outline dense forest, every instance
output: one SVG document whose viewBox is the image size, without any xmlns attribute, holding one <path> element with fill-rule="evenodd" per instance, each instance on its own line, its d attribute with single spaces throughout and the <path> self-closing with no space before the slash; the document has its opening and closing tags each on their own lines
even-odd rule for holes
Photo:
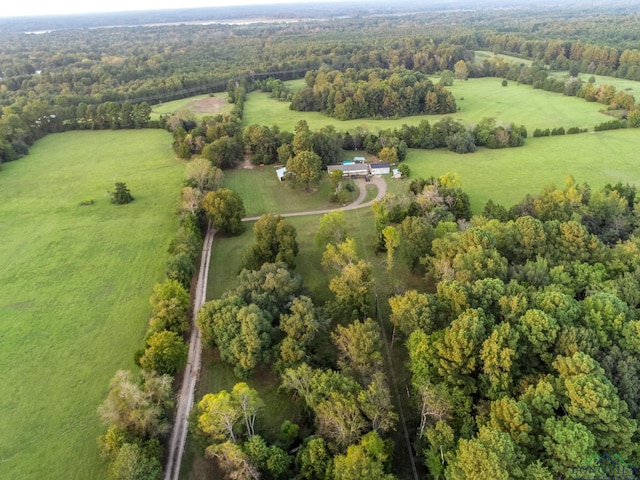
<svg viewBox="0 0 640 480">
<path fill-rule="evenodd" d="M 278 9 L 276 17 L 297 20 L 271 23 L 134 26 L 88 29 L 57 21 L 43 34 L 23 33 L 42 24 L 36 19 L 0 31 L 0 164 L 24 157 L 33 143 L 49 133 L 80 129 L 164 128 L 172 132 L 176 156 L 191 160 L 182 196 L 182 221 L 170 250 L 166 282 L 157 285 L 151 298 L 152 312 L 143 348 L 133 354 L 140 373 L 117 372 L 99 412 L 109 429 L 99 440 L 112 478 L 125 478 L 136 467 L 141 478 L 159 478 L 173 400 L 172 378 L 186 363 L 191 281 L 197 269 L 203 226 L 210 220 L 222 235 L 234 236 L 244 230 L 242 198 L 222 185 L 223 172 L 249 156 L 256 164 L 286 163 L 288 183 L 306 192 L 319 183 L 320 172 L 347 150 L 366 150 L 385 162 L 402 162 L 409 148 L 445 148 L 461 154 L 480 148 L 522 147 L 528 135 L 525 125 L 498 125 L 491 117 L 469 126 L 445 116 L 458 108 L 447 88 L 453 80 L 490 76 L 600 103 L 613 118 L 596 129 L 640 127 L 640 109 L 630 94 L 577 77 L 594 74 L 640 81 L 640 14 L 623 4 L 587 9 L 567 7 L 462 9 L 445 1 L 437 11 L 388 12 L 383 5 L 364 12 L 355 6 L 329 12 L 317 5 L 311 14 Z M 421 287 L 391 296 L 386 306 L 396 341 L 406 346 L 410 418 L 401 420 L 421 469 L 433 478 L 540 479 L 565 478 L 597 452 L 615 454 L 630 464 L 640 465 L 638 441 L 640 355 L 640 253 L 637 187 L 620 183 L 595 190 L 570 178 L 562 188 L 551 185 L 510 208 L 489 202 L 480 216 L 472 216 L 469 199 L 452 174 L 437 178 L 413 180 L 403 195 L 390 194 L 373 203 L 375 253 L 386 253 L 387 265 L 403 261 Z M 346 233 L 344 214 L 323 216 L 318 236 L 330 299 L 316 305 L 295 268 L 299 248 L 296 229 L 279 215 L 265 214 L 253 226 L 254 243 L 244 250 L 237 285 L 206 304 L 196 319 L 205 343 L 232 367 L 238 381 L 232 390 L 208 393 L 195 405 L 190 428 L 201 449 L 229 478 L 394 479 L 392 434 L 401 425 L 385 366 L 378 305 L 372 306 L 374 267 L 356 253 L 360 249 Z M 333 125 L 313 132 L 303 119 L 290 133 L 274 125 L 243 125 L 243 104 L 252 90 L 263 90 L 297 110 L 322 112 L 339 120 L 441 114 L 437 120 L 380 131 L 337 131 Z M 270 442 L 256 430 L 256 419 L 265 404 L 244 380 L 261 367 L 270 368 L 303 412 L 301 423 L 283 422 L 278 440 Z M 152 104 L 214 92 L 227 92 L 232 113 L 199 118 L 182 112 L 151 120 Z M 523 62 L 494 57 L 477 62 L 476 50 L 511 54 Z M 305 86 L 293 93 L 283 81 L 304 78 Z M 533 132 L 534 136 L 565 134 L 565 129 Z M 557 69 L 570 72 L 566 78 L 552 75 Z M 141 15 L 137 24 L 158 17 Z M 119 26 L 119 15 L 106 17 Z M 235 9 L 222 12 L 234 19 Z"/>
<path fill-rule="evenodd" d="M 139 107 L 116 122 L 111 114 L 115 104 L 131 103 L 126 109 L 134 110 L 134 106 L 224 90 L 229 80 L 245 79 L 250 82 L 270 76 L 284 80 L 303 77 L 308 71 L 327 66 L 336 71 L 403 68 L 424 75 L 453 69 L 456 63 L 464 59 L 469 76 L 497 76 L 534 84 L 535 70 L 512 64 L 494 65 L 489 62 L 474 63 L 474 50 L 481 49 L 508 53 L 532 60 L 540 67 L 567 69 L 640 80 L 640 50 L 636 48 L 640 19 L 636 12 L 618 6 L 610 11 L 548 8 L 531 11 L 523 7 L 516 8 L 518 22 L 513 21 L 514 12 L 498 10 L 474 11 L 443 10 L 431 13 L 416 13 L 388 17 L 375 15 L 334 19 L 330 22 L 313 19 L 294 23 L 242 25 L 169 25 L 153 27 L 121 27 L 87 30 L 77 28 L 50 31 L 40 34 L 13 33 L 7 29 L 0 32 L 0 106 L 0 159 L 8 162 L 27 153 L 29 145 L 46 133 L 77 128 L 117 128 L 142 125 L 146 107 Z M 346 116 L 376 113 L 365 111 L 340 115 Z M 319 105 L 320 109 L 332 109 L 331 105 Z M 540 75 L 536 81 L 543 82 L 547 75 Z M 416 110 L 408 107 L 404 113 L 410 114 Z"/>
</svg>

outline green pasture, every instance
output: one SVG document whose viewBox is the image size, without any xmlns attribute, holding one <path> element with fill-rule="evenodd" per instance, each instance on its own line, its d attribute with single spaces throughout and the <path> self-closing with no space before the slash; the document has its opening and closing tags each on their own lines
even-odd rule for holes
<svg viewBox="0 0 640 480">
<path fill-rule="evenodd" d="M 234 106 L 227 102 L 227 93 L 218 93 L 214 95 L 205 94 L 163 103 L 152 106 L 151 119 L 156 120 L 163 115 L 171 115 L 179 111 L 185 110 L 190 111 L 199 101 L 214 97 L 219 99 L 224 100 L 224 104 L 220 112 L 216 113 L 230 113 L 233 107 Z M 216 112 L 209 113 L 193 112 L 196 118 L 201 118 L 207 115 L 214 115 Z"/>
<path fill-rule="evenodd" d="M 547 184 L 554 183 L 561 188 L 568 175 L 572 175 L 578 183 L 589 183 L 594 190 L 608 183 L 621 182 L 640 185 L 640 165 L 636 160 L 640 149 L 640 136 L 637 129 L 619 130 L 552 137 L 528 138 L 524 147 L 497 150 L 481 149 L 472 154 L 460 155 L 444 150 L 410 150 L 406 162 L 411 167 L 411 177 L 439 176 L 447 172 L 456 172 L 460 177 L 463 190 L 469 194 L 474 212 L 479 214 L 489 199 L 508 207 L 518 203 L 527 193 L 536 194 Z M 395 183 L 389 179 L 389 185 Z"/>
<path fill-rule="evenodd" d="M 587 73 L 583 73 L 581 72 L 578 77 L 581 81 L 586 82 L 593 76 L 595 80 L 595 85 L 609 85 L 614 86 L 617 90 L 621 90 L 632 95 L 636 98 L 636 102 L 640 100 L 640 82 L 624 79 L 598 75 L 594 75 Z M 556 77 L 564 79 L 568 78 L 569 74 L 566 70 L 559 72 L 553 72 L 550 74 Z M 605 108 L 602 105 L 601 108 Z"/>
<path fill-rule="evenodd" d="M 500 123 L 513 123 L 526 126 L 531 134 L 537 128 L 553 128 L 562 126 L 566 129 L 574 126 L 592 129 L 595 125 L 612 119 L 599 111 L 604 107 L 596 103 L 589 103 L 581 99 L 535 89 L 527 85 L 519 85 L 515 82 L 509 82 L 507 88 L 501 85 L 501 79 L 491 77 L 456 81 L 449 89 L 455 96 L 459 111 L 451 117 L 467 125 L 477 123 L 485 117 L 494 117 Z M 251 92 L 245 104 L 244 125 L 250 125 L 255 123 L 268 126 L 277 125 L 283 130 L 294 131 L 297 122 L 304 119 L 313 131 L 332 124 L 338 131 L 352 130 L 361 126 L 373 132 L 388 128 L 400 128 L 403 124 L 416 125 L 425 118 L 432 124 L 442 119 L 441 115 L 425 115 L 382 120 L 362 119 L 343 121 L 337 120 L 318 112 L 300 112 L 289 110 L 289 103 L 273 100 L 267 93 Z"/>
<path fill-rule="evenodd" d="M 105 429 L 95 411 L 106 395 L 109 381 L 117 369 L 133 367 L 133 352 L 141 346 L 150 309 L 148 302 L 154 284 L 162 281 L 168 246 L 178 225 L 176 210 L 185 164 L 174 159 L 170 134 L 161 130 L 74 132 L 50 135 L 35 144 L 26 158 L 4 165 L 0 175 L 0 229 L 4 245 L 0 253 L 0 366 L 0 479 L 105 479 L 105 463 L 100 457 L 96 439 Z M 126 182 L 136 200 L 129 205 L 111 205 L 107 193 L 117 180 Z M 85 207 L 79 203 L 94 201 Z"/>
<path fill-rule="evenodd" d="M 488 51 L 478 50 L 474 52 L 474 63 L 481 64 L 485 60 L 496 57 L 507 61 L 513 63 L 520 65 L 531 66 L 532 62 L 531 60 L 523 59 L 518 57 L 502 54 L 498 54 Z"/>
<path fill-rule="evenodd" d="M 247 217 L 257 216 L 267 213 L 286 213 L 334 208 L 335 204 L 329 203 L 330 187 L 328 181 L 321 182 L 320 186 L 309 193 L 293 190 L 286 181 L 280 182 L 277 177 L 276 172 L 277 167 L 266 165 L 261 167 L 257 166 L 251 169 L 241 169 L 229 170 L 224 172 L 224 185 L 240 194 L 244 202 Z"/>
</svg>

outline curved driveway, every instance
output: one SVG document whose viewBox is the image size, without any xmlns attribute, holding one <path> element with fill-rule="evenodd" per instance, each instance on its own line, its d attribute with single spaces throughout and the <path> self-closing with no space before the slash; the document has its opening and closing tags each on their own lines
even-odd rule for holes
<svg viewBox="0 0 640 480">
<path fill-rule="evenodd" d="M 371 206 L 375 200 L 380 200 L 386 193 L 387 187 L 386 182 L 381 176 L 373 176 L 370 183 L 376 185 L 377 189 L 377 194 L 375 199 L 365 203 L 363 203 L 367 193 L 365 180 L 361 178 L 355 179 L 354 184 L 355 182 L 359 189 L 359 197 L 352 203 L 343 207 L 339 207 L 334 209 L 328 209 L 289 213 L 281 213 L 280 216 L 285 217 L 305 216 L 310 215 L 325 214 L 333 211 L 340 210 L 346 211 Z M 258 220 L 260 216 L 244 217 L 241 221 L 253 221 Z"/>
</svg>

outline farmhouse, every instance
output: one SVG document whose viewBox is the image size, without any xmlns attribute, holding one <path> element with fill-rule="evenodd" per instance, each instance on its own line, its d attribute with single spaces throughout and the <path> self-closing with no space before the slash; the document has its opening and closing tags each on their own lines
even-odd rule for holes
<svg viewBox="0 0 640 480">
<path fill-rule="evenodd" d="M 390 172 L 390 164 L 386 163 L 378 163 L 376 164 L 370 164 L 370 173 L 373 175 L 380 175 L 389 174 Z"/>
<path fill-rule="evenodd" d="M 351 164 L 349 165 L 329 165 L 327 168 L 329 175 L 332 171 L 339 170 L 343 172 L 343 177 L 365 176 L 365 175 L 369 174 L 369 166 L 366 164 Z"/>
</svg>

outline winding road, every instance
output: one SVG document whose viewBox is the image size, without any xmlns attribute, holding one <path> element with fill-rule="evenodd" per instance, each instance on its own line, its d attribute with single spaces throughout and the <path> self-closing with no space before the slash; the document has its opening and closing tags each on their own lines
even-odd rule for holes
<svg viewBox="0 0 640 480">
<path fill-rule="evenodd" d="M 165 471 L 164 480 L 178 480 L 188 431 L 188 417 L 194 402 L 195 387 L 200 374 L 202 347 L 199 330 L 193 321 L 189 344 L 188 360 L 184 373 L 182 386 L 178 398 L 178 403 L 173 427 L 170 439 L 168 457 Z M 338 210 L 346 211 L 371 206 L 374 200 L 379 200 L 386 194 L 387 188 L 386 181 L 381 177 L 375 176 L 371 178 L 371 183 L 377 187 L 377 194 L 375 199 L 364 203 L 367 194 L 366 183 L 364 179 L 356 179 L 355 182 L 359 189 L 359 197 L 352 203 L 341 208 L 279 214 L 284 217 L 291 217 L 323 214 Z M 207 284 L 211 251 L 215 230 L 210 227 L 207 232 L 204 242 L 196 288 L 193 310 L 196 314 L 206 299 Z M 244 217 L 242 221 L 254 221 L 261 217 Z"/>
</svg>

